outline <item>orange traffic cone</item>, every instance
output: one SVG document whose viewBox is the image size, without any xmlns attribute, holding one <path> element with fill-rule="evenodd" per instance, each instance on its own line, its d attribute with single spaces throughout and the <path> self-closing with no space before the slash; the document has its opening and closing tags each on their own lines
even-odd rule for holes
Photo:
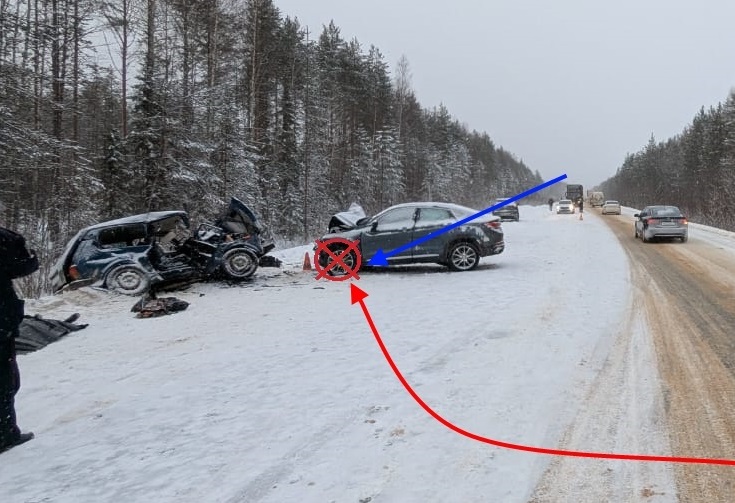
<svg viewBox="0 0 735 503">
<path fill-rule="evenodd" d="M 310 256 L 308 252 L 306 252 L 305 255 L 303 263 L 303 271 L 311 271 L 312 269 L 311 263 Z"/>
</svg>

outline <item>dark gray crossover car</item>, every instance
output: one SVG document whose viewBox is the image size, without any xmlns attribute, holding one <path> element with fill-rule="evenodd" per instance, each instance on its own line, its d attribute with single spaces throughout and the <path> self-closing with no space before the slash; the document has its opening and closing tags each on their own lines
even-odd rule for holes
<svg viewBox="0 0 735 503">
<path fill-rule="evenodd" d="M 513 201 L 493 211 L 493 215 L 499 216 L 502 220 L 508 220 L 519 221 L 519 210 L 517 202 Z M 499 204 L 505 202 L 508 198 L 497 198 L 494 204 Z"/>
<path fill-rule="evenodd" d="M 194 234 L 190 233 L 188 215 L 183 211 L 160 211 L 126 217 L 93 225 L 81 230 L 72 238 L 51 270 L 50 278 L 54 291 L 88 285 L 96 285 L 125 294 L 136 295 L 143 293 L 153 286 L 211 278 L 222 278 L 237 282 L 253 275 L 264 255 L 274 248 L 274 242 L 268 231 L 260 225 L 252 211 L 236 198 L 232 198 L 230 204 L 214 223 L 202 223 Z"/>
<path fill-rule="evenodd" d="M 449 203 L 418 202 L 400 204 L 388 208 L 372 217 L 365 217 L 356 221 L 351 229 L 332 232 L 322 237 L 322 242 L 337 237 L 357 242 L 357 248 L 361 254 L 361 262 L 364 266 L 380 250 L 387 255 L 388 264 L 439 263 L 454 271 L 465 271 L 475 269 L 482 257 L 503 253 L 505 245 L 501 219 L 493 215 L 484 215 L 394 254 L 390 253 L 479 212 L 477 210 Z M 334 258 L 322 250 L 318 256 L 319 265 L 325 269 Z M 356 254 L 352 251 L 340 260 L 351 269 L 356 262 Z M 338 256 L 347 246 L 337 242 L 328 248 Z M 329 269 L 328 275 L 344 275 L 345 271 L 337 265 Z M 348 226 L 347 219 L 342 219 L 342 229 Z M 330 228 L 335 229 L 330 223 Z"/>
<path fill-rule="evenodd" d="M 633 214 L 636 219 L 634 229 L 636 238 L 640 237 L 644 243 L 659 238 L 679 238 L 683 242 L 688 241 L 688 221 L 678 207 L 674 206 L 660 205 L 655 206 L 647 206 L 639 213 Z"/>
</svg>

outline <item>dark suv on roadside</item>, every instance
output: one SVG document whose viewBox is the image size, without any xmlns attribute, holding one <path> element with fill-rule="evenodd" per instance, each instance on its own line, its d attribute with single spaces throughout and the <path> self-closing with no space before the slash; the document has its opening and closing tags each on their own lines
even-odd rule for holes
<svg viewBox="0 0 735 503">
<path fill-rule="evenodd" d="M 353 250 L 347 251 L 345 240 L 355 242 L 355 248 L 360 252 L 362 264 L 367 264 L 379 251 L 390 254 L 387 260 L 388 265 L 427 263 L 436 263 L 446 266 L 453 271 L 468 271 L 476 268 L 481 258 L 502 253 L 505 247 L 502 225 L 499 217 L 487 214 L 465 221 L 476 214 L 477 210 L 454 204 L 435 202 L 402 203 L 388 208 L 372 217 L 360 218 L 351 225 L 343 218 L 343 230 L 327 234 L 319 240 L 323 242 L 335 241 L 326 247 L 333 253 L 317 249 L 319 265 L 333 276 L 342 276 L 348 273 L 341 264 L 350 269 L 359 268 L 357 256 Z M 333 260 L 343 254 L 338 264 L 330 265 Z M 419 240 L 415 246 L 406 246 Z"/>
<path fill-rule="evenodd" d="M 519 221 L 519 209 L 517 203 L 514 201 L 503 206 L 493 211 L 493 215 L 499 216 L 502 220 L 506 220 Z M 508 198 L 497 198 L 494 204 L 499 204 L 504 202 L 508 200 Z"/>
</svg>

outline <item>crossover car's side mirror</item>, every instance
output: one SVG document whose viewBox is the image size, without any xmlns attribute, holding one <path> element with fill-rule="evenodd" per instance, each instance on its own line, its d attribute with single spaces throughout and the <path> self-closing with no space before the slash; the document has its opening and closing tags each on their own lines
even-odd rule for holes
<svg viewBox="0 0 735 503">
<path fill-rule="evenodd" d="M 641 215 L 637 213 L 633 215 L 635 218 L 639 218 L 640 216 Z"/>
<path fill-rule="evenodd" d="M 373 222 L 370 228 L 371 232 L 376 232 L 378 227 L 378 221 L 374 221 L 376 222 Z"/>
</svg>

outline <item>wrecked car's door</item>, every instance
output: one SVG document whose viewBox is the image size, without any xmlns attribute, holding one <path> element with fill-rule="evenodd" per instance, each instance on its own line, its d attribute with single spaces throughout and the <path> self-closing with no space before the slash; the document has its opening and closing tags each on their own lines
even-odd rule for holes
<svg viewBox="0 0 735 503">
<path fill-rule="evenodd" d="M 145 256 L 150 246 L 145 225 L 139 223 L 91 230 L 80 240 L 70 264 L 75 265 L 82 278 L 102 278 L 105 272 L 118 263 L 127 262 L 135 263 L 139 262 L 140 258 Z"/>
</svg>

